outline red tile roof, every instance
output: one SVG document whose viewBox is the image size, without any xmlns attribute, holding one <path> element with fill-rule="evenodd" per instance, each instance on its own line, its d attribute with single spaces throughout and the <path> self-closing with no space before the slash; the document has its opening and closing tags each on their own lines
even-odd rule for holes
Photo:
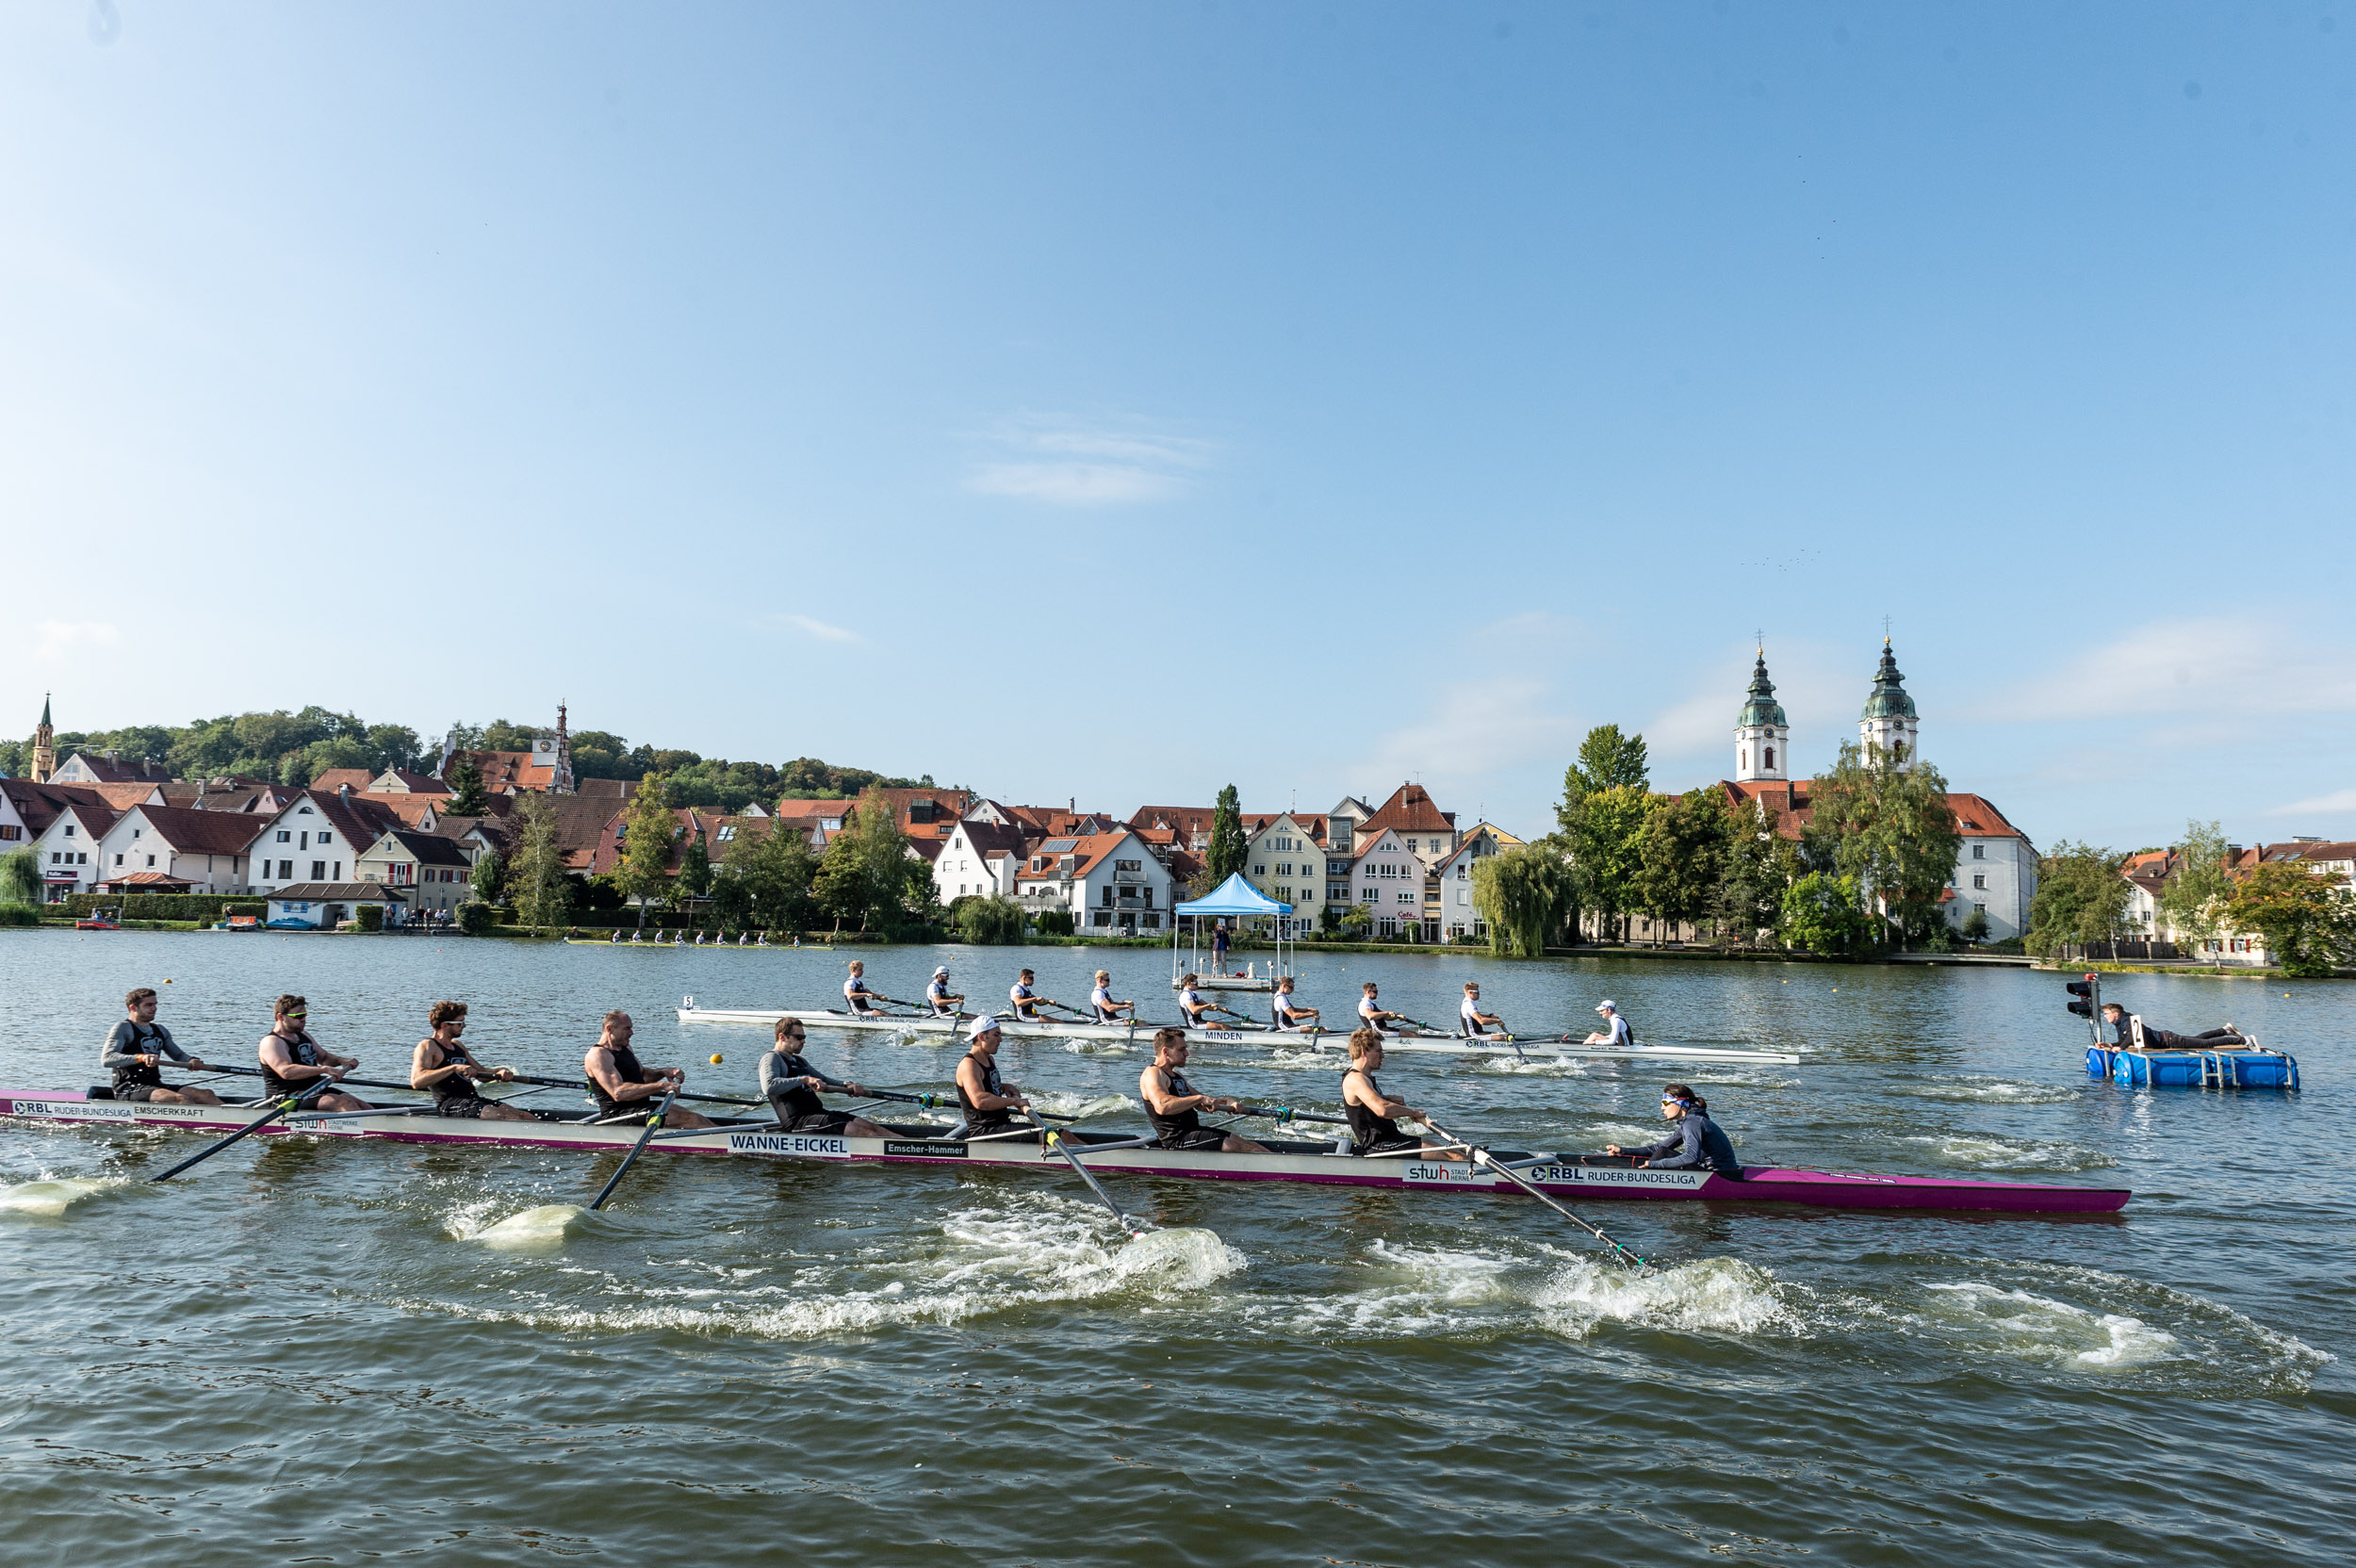
<svg viewBox="0 0 2356 1568">
<path fill-rule="evenodd" d="M 1731 807 L 1758 801 L 1777 814 L 1777 833 L 1783 838 L 1797 840 L 1813 813 L 1810 780 L 1738 782 L 1722 780 L 1717 785 Z M 2011 825 L 1992 803 L 1977 793 L 1951 792 L 1946 796 L 1962 836 L 1976 838 L 2012 838 L 2026 841 L 2026 835 Z"/>
<path fill-rule="evenodd" d="M 1422 785 L 1408 783 L 1402 785 L 1374 814 L 1358 827 L 1360 833 L 1374 834 L 1395 826 L 1403 833 L 1453 833 L 1453 814 L 1440 812 Z"/>
<path fill-rule="evenodd" d="M 1021 882 L 1057 880 L 1067 875 L 1079 876 L 1133 837 L 1125 827 L 1110 831 L 1086 835 L 1047 837 L 1025 844 L 1025 859 L 1015 880 Z M 1070 842 L 1069 850 L 1047 851 L 1045 844 Z M 1073 862 L 1068 874 L 1062 868 L 1062 860 L 1068 856 Z M 1042 869 L 1032 869 L 1044 861 Z"/>
<path fill-rule="evenodd" d="M 242 855 L 262 832 L 270 820 L 258 814 L 216 811 L 160 806 L 141 806 L 135 808 L 151 829 L 180 854 Z"/>
<path fill-rule="evenodd" d="M 347 787 L 356 792 L 367 792 L 377 776 L 375 770 L 354 767 L 324 769 L 311 779 L 309 788 L 331 792 Z"/>
</svg>

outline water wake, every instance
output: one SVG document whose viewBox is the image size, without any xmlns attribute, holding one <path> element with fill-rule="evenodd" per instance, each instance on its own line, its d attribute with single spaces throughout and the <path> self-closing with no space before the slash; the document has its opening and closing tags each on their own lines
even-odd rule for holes
<svg viewBox="0 0 2356 1568">
<path fill-rule="evenodd" d="M 1562 1268 L 1533 1298 L 1541 1324 L 1568 1337 L 1584 1338 L 1606 1322 L 1688 1333 L 1753 1334 L 1801 1330 L 1802 1319 L 1772 1274 L 1734 1258 L 1718 1257 L 1679 1264 L 1645 1276 L 1603 1261 L 1578 1260 Z"/>
<path fill-rule="evenodd" d="M 62 1218 L 74 1204 L 127 1184 L 120 1178 L 64 1178 L 43 1179 L 0 1187 L 0 1213 L 41 1218 Z"/>
<path fill-rule="evenodd" d="M 1983 1075 L 1952 1075 L 1907 1082 L 1896 1086 L 1894 1092 L 1920 1098 L 1951 1102 L 2026 1105 L 2068 1102 L 2081 1097 L 2079 1090 L 2051 1084 L 2020 1081 Z"/>
<path fill-rule="evenodd" d="M 581 1205 L 563 1203 L 532 1207 L 486 1225 L 458 1232 L 462 1238 L 502 1250 L 542 1250 L 559 1247 L 587 1220 L 590 1211 Z"/>
<path fill-rule="evenodd" d="M 1967 1168 L 2009 1171 L 2077 1171 L 2118 1166 L 2118 1159 L 2101 1152 L 2071 1144 L 1989 1134 L 1948 1133 L 1898 1137 L 1895 1142 L 1925 1149 L 1939 1162 Z"/>
</svg>

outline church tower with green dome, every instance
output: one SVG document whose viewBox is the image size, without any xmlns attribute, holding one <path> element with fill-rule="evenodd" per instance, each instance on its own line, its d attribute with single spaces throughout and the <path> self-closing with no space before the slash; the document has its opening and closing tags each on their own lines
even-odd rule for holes
<svg viewBox="0 0 2356 1568">
<path fill-rule="evenodd" d="M 1762 646 L 1759 653 L 1746 701 L 1739 715 L 1736 733 L 1738 755 L 1735 781 L 1786 781 L 1789 776 L 1789 727 L 1783 708 L 1775 699 L 1775 688 L 1765 666 Z"/>
<path fill-rule="evenodd" d="M 1911 765 L 1917 755 L 1919 721 L 1914 701 L 1906 691 L 1887 636 L 1875 678 L 1859 723 L 1860 743 L 1870 765 L 1877 759 L 1902 771 Z"/>
</svg>

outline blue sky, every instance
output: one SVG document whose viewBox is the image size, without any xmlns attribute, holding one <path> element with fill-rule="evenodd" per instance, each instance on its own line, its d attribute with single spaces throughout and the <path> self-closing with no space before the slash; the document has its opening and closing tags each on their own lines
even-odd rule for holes
<svg viewBox="0 0 2356 1568">
<path fill-rule="evenodd" d="M 1579 734 L 1606 719 L 1647 733 L 1662 788 L 1724 776 L 1756 630 L 1762 630 L 1808 770 L 1854 732 L 1888 615 L 1933 760 L 2031 833 L 2135 846 L 2215 816 L 2239 840 L 2356 832 L 2349 561 L 2356 228 L 2356 6 L 1088 5 L 185 7 L 55 0 L 0 13 L 0 500 L 20 618 L 0 710 L 84 728 L 319 701 L 423 728 L 571 705 L 575 723 L 722 756 L 826 759 L 1107 809 L 1202 801 L 1233 779 L 1251 807 L 1323 806 L 1419 776 L 1450 808 L 1540 831 Z"/>
</svg>

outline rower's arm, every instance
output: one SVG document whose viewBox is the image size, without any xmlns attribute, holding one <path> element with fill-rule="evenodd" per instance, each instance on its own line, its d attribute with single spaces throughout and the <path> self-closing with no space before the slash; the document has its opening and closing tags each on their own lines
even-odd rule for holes
<svg viewBox="0 0 2356 1568">
<path fill-rule="evenodd" d="M 990 1092 L 983 1086 L 978 1069 L 973 1068 L 970 1061 L 960 1063 L 957 1075 L 957 1080 L 973 1104 L 980 1110 L 993 1110 L 1012 1108 L 1027 1108 L 1027 1102 L 1017 1093 L 996 1094 Z"/>
<path fill-rule="evenodd" d="M 668 1084 L 661 1080 L 648 1084 L 634 1083 L 622 1079 L 614 1068 L 610 1053 L 597 1050 L 584 1060 L 584 1072 L 607 1092 L 612 1099 L 618 1102 L 647 1099 L 668 1088 Z"/>
<path fill-rule="evenodd" d="M 437 1067 L 427 1067 L 427 1055 L 431 1041 L 421 1041 L 413 1053 L 411 1086 L 417 1089 L 424 1089 L 452 1077 L 463 1075 L 463 1059 L 453 1058 Z"/>
</svg>

